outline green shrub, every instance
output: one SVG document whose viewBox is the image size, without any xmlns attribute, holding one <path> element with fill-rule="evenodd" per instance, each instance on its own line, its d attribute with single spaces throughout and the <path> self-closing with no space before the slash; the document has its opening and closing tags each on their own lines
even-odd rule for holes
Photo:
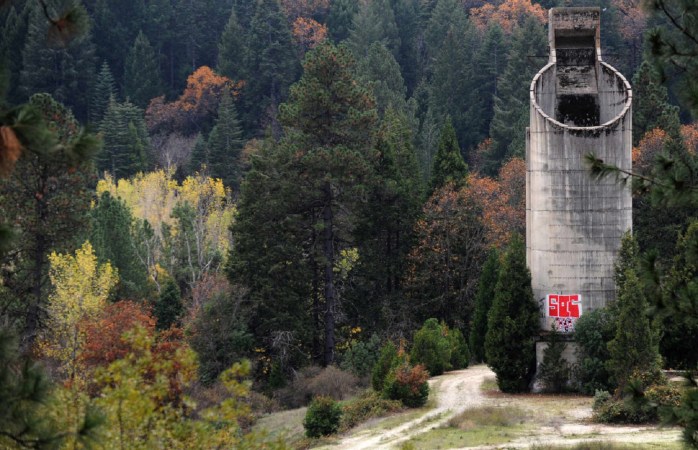
<svg viewBox="0 0 698 450">
<path fill-rule="evenodd" d="M 370 375 L 372 370 L 378 359 L 380 344 L 380 338 L 374 333 L 369 340 L 365 342 L 361 341 L 357 342 L 344 352 L 340 366 L 344 371 L 349 371 L 362 378 Z"/>
<path fill-rule="evenodd" d="M 388 341 L 382 346 L 379 357 L 372 371 L 372 385 L 373 389 L 380 393 L 383 390 L 384 382 L 391 369 L 398 363 L 398 354 L 396 346 L 392 342 Z"/>
<path fill-rule="evenodd" d="M 575 325 L 575 340 L 578 344 L 577 357 L 578 362 L 574 371 L 574 378 L 577 384 L 577 388 L 582 394 L 591 395 L 598 390 L 610 391 L 613 387 L 610 381 L 610 375 L 604 363 L 611 357 L 606 344 L 615 337 L 615 323 L 612 312 L 607 307 L 583 313 Z"/>
<path fill-rule="evenodd" d="M 459 329 L 449 330 L 448 337 L 450 344 L 451 350 L 450 367 L 455 370 L 467 368 L 470 360 L 470 353 L 463 334 Z"/>
<path fill-rule="evenodd" d="M 401 401 L 385 399 L 381 397 L 380 393 L 372 390 L 367 390 L 364 394 L 354 399 L 347 401 L 342 407 L 342 417 L 340 425 L 340 430 L 348 430 L 372 418 L 382 417 L 388 414 L 401 411 L 404 407 Z"/>
<path fill-rule="evenodd" d="M 328 397 L 316 397 L 309 406 L 303 423 L 306 433 L 308 437 L 314 438 L 335 433 L 339 428 L 342 411 L 338 403 Z"/>
<path fill-rule="evenodd" d="M 423 364 L 432 376 L 440 375 L 446 370 L 451 369 L 451 343 L 447 335 L 447 328 L 445 324 L 441 324 L 434 318 L 427 319 L 422 328 L 415 333 L 413 345 L 410 355 L 410 361 L 414 364 Z"/>
<path fill-rule="evenodd" d="M 498 386 L 502 392 L 511 393 L 527 391 L 535 373 L 535 337 L 539 331 L 539 307 L 533 296 L 530 273 L 526 265 L 525 248 L 520 236 L 514 235 L 503 261 L 498 278 L 495 295 L 488 317 L 488 327 L 485 341 L 486 359 L 488 364 L 496 374 Z"/>
<path fill-rule="evenodd" d="M 561 356 L 566 348 L 566 344 L 562 339 L 562 335 L 553 327 L 549 337 L 548 347 L 543 351 L 543 360 L 540 365 L 539 370 L 539 378 L 546 392 L 557 393 L 563 392 L 566 388 L 570 377 L 570 367 L 568 362 Z"/>
<path fill-rule="evenodd" d="M 428 382 L 429 374 L 423 365 L 418 365 L 413 367 L 406 363 L 403 363 L 391 370 L 384 382 L 383 397 L 393 400 L 400 400 L 405 406 L 413 408 L 423 406 L 426 402 L 428 398 L 429 390 Z"/>
</svg>

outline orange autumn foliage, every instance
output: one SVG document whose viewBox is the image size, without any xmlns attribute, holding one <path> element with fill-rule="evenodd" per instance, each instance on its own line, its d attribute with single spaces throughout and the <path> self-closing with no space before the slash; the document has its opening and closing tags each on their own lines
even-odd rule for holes
<svg viewBox="0 0 698 450">
<path fill-rule="evenodd" d="M 611 5 L 619 12 L 618 16 L 619 20 L 619 29 L 620 33 L 626 41 L 630 41 L 641 42 L 643 36 L 646 29 L 647 14 L 643 9 L 641 0 L 612 0 Z"/>
<path fill-rule="evenodd" d="M 502 248 L 507 245 L 513 233 L 523 233 L 525 229 L 525 162 L 519 158 L 513 158 L 500 169 L 498 180 L 476 174 L 470 175 L 467 187 L 468 195 L 478 204 L 482 212 L 481 219 L 485 227 L 487 245 L 493 247 Z"/>
<path fill-rule="evenodd" d="M 150 334 L 154 333 L 156 321 L 148 309 L 141 304 L 131 301 L 120 301 L 106 307 L 96 321 L 84 321 L 80 327 L 86 336 L 86 344 L 80 356 L 87 368 L 105 367 L 115 360 L 120 359 L 127 355 L 133 349 L 123 338 L 124 334 L 138 325 L 142 327 Z"/>
<path fill-rule="evenodd" d="M 498 6 L 488 3 L 478 8 L 472 8 L 470 11 L 470 17 L 472 21 L 480 30 L 484 30 L 492 23 L 498 23 L 502 29 L 507 34 L 511 34 L 516 27 L 524 23 L 528 17 L 532 17 L 545 24 L 547 20 L 547 12 L 538 4 L 534 4 L 529 0 L 506 0 Z"/>
<path fill-rule="evenodd" d="M 178 99 L 172 102 L 166 102 L 164 96 L 153 98 L 145 112 L 147 126 L 151 134 L 162 131 L 171 132 L 177 131 L 182 134 L 192 134 L 198 131 L 201 121 L 215 116 L 224 87 L 230 89 L 236 97 L 244 83 L 240 81 L 236 82 L 226 77 L 218 75 L 209 66 L 201 66 L 187 78 L 187 86 Z"/>
<path fill-rule="evenodd" d="M 293 29 L 292 33 L 296 44 L 300 46 L 303 52 L 313 48 L 326 39 L 328 30 L 326 26 L 319 23 L 313 19 L 302 17 L 298 17 L 293 24 Z"/>
<path fill-rule="evenodd" d="M 658 127 L 645 133 L 637 147 L 633 148 L 632 152 L 633 170 L 639 173 L 645 173 L 649 172 L 656 158 L 663 150 L 667 137 L 667 133 Z"/>
<path fill-rule="evenodd" d="M 698 148 L 698 122 L 690 124 L 681 126 L 681 133 L 686 149 L 690 154 L 695 155 Z"/>
</svg>

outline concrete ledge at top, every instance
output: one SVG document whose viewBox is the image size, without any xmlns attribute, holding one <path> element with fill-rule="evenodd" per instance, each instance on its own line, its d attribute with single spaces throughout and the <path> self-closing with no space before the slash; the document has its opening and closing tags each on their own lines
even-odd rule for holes
<svg viewBox="0 0 698 450">
<path fill-rule="evenodd" d="M 600 19 L 600 7 L 570 7 L 566 8 L 562 8 L 551 8 L 549 11 L 549 24 L 550 28 L 559 31 L 565 31 L 598 30 Z"/>
</svg>

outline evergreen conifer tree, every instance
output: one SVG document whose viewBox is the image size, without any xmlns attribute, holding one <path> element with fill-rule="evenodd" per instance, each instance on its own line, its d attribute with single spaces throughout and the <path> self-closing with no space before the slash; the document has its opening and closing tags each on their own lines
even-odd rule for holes
<svg viewBox="0 0 698 450">
<path fill-rule="evenodd" d="M 382 115 L 388 108 L 392 108 L 403 113 L 407 112 L 406 90 L 399 66 L 392 54 L 384 45 L 378 42 L 374 42 L 370 47 L 365 57 L 360 62 L 359 67 L 360 77 L 367 85 L 371 86 L 376 102 L 379 114 Z"/>
<path fill-rule="evenodd" d="M 637 371 L 645 373 L 651 373 L 660 369 L 661 365 L 661 359 L 658 348 L 658 336 L 651 323 L 648 313 L 649 306 L 636 273 L 633 269 L 627 269 L 624 274 L 624 281 L 621 287 L 617 308 L 618 313 L 615 338 L 608 345 L 610 360 L 606 362 L 608 370 L 612 373 L 615 382 L 618 387 L 618 394 L 622 393 L 631 376 Z"/>
<path fill-rule="evenodd" d="M 526 392 L 535 373 L 535 338 L 539 330 L 539 308 L 533 297 L 530 272 L 526 265 L 525 248 L 520 236 L 514 234 L 504 258 L 499 274 L 492 306 L 488 315 L 488 328 L 485 340 L 485 351 L 487 363 L 496 374 L 499 388 L 504 392 Z"/>
<path fill-rule="evenodd" d="M 147 294 L 147 284 L 146 275 L 137 257 L 131 231 L 133 220 L 131 212 L 122 200 L 113 197 L 107 192 L 103 192 L 90 213 L 91 217 L 90 241 L 100 264 L 108 262 L 118 270 L 119 281 L 116 292 L 116 298 L 138 300 Z"/>
<path fill-rule="evenodd" d="M 296 80 L 299 73 L 299 64 L 286 18 L 277 0 L 259 0 L 250 30 L 248 61 L 247 68 L 244 72 L 247 77 L 243 91 L 245 108 L 244 117 L 245 129 L 249 132 L 255 132 L 271 123 L 274 136 L 278 138 L 281 132 L 276 117 L 276 109 L 286 98 L 289 86 Z"/>
<path fill-rule="evenodd" d="M 433 161 L 433 167 L 431 173 L 431 180 L 430 187 L 432 191 L 452 182 L 457 186 L 462 186 L 465 182 L 465 178 L 468 172 L 468 167 L 463 159 L 452 122 L 448 117 L 441 131 L 438 150 Z"/>
<path fill-rule="evenodd" d="M 650 63 L 645 59 L 632 79 L 633 93 L 633 144 L 637 145 L 645 133 L 655 128 L 660 128 L 669 134 L 672 138 L 676 138 L 679 134 L 680 121 L 678 115 L 678 107 L 669 105 L 667 89 L 660 83 L 659 76 Z"/>
<path fill-rule="evenodd" d="M 102 121 L 108 109 L 110 102 L 117 97 L 116 87 L 114 79 L 106 61 L 104 61 L 97 76 L 97 79 L 92 93 L 90 105 L 90 123 L 98 124 Z"/>
<path fill-rule="evenodd" d="M 161 86 L 157 57 L 148 39 L 141 30 L 137 36 L 134 43 L 125 60 L 125 67 L 123 80 L 124 92 L 124 97 L 133 104 L 141 108 L 146 108 L 151 100 L 161 94 L 163 90 Z"/>
<path fill-rule="evenodd" d="M 140 171 L 144 171 L 148 166 L 148 160 L 149 140 L 143 115 L 143 110 L 129 102 L 119 103 L 114 100 L 110 103 L 100 127 L 104 143 L 98 164 L 99 171 L 107 170 L 116 178 L 126 178 Z"/>
<path fill-rule="evenodd" d="M 355 16 L 352 30 L 348 42 L 349 47 L 352 51 L 357 59 L 365 57 L 374 42 L 381 42 L 395 57 L 399 57 L 400 42 L 400 38 L 390 0 L 375 0 L 370 2 L 360 3 L 359 10 Z"/>
<path fill-rule="evenodd" d="M 564 359 L 563 354 L 567 346 L 566 342 L 562 340 L 562 334 L 553 326 L 548 337 L 547 346 L 543 352 L 543 360 L 539 366 L 540 379 L 546 392 L 559 393 L 564 391 L 570 378 L 570 367 L 568 362 Z"/>
<path fill-rule="evenodd" d="M 153 312 L 157 320 L 157 329 L 162 330 L 168 329 L 173 325 L 177 325 L 184 310 L 179 287 L 173 279 L 168 279 L 165 283 L 161 292 L 154 305 Z"/>
<path fill-rule="evenodd" d="M 238 187 L 241 175 L 240 156 L 243 147 L 242 132 L 237 116 L 233 96 L 229 89 L 224 89 L 218 110 L 218 118 L 209 136 L 207 144 L 208 154 L 208 172 L 212 177 L 222 179 L 224 184 L 229 187 Z"/>
<path fill-rule="evenodd" d="M 28 17 L 30 9 L 30 4 L 26 3 L 23 8 L 16 8 L 17 5 L 10 5 L 5 17 L 5 21 L 0 31 L 2 34 L 2 39 L 0 42 L 0 62 L 6 71 L 8 89 L 5 100 L 12 104 L 19 104 L 23 96 L 18 88 L 20 84 L 19 80 L 22 64 L 22 52 L 27 34 L 28 22 Z"/>
<path fill-rule="evenodd" d="M 490 128 L 490 135 L 492 139 L 492 149 L 485 163 L 487 172 L 492 175 L 496 174 L 500 166 L 508 159 L 513 156 L 523 157 L 525 149 L 525 131 L 529 121 L 529 86 L 537 69 L 528 62 L 528 55 L 534 55 L 543 54 L 547 44 L 547 35 L 542 25 L 533 18 L 529 18 L 523 25 L 514 31 L 506 67 L 497 88 L 497 94 L 494 105 L 494 114 Z"/>
<path fill-rule="evenodd" d="M 335 0 L 331 2 L 329 14 L 327 20 L 328 30 L 333 41 L 338 44 L 347 39 L 350 35 L 354 22 L 354 18 L 358 11 L 359 3 L 354 0 Z"/>
<path fill-rule="evenodd" d="M 218 46 L 218 59 L 217 67 L 220 74 L 236 81 L 246 79 L 246 75 L 244 71 L 248 57 L 247 52 L 247 44 L 245 40 L 246 33 L 239 23 L 234 9 L 233 9 L 221 36 Z"/>
<path fill-rule="evenodd" d="M 46 19 L 40 4 L 32 2 L 28 30 L 22 54 L 22 70 L 20 76 L 20 85 L 25 98 L 35 93 L 48 93 L 57 101 L 71 108 L 74 115 L 79 119 L 86 120 L 88 113 L 89 94 L 94 75 L 95 51 L 90 32 L 82 34 L 63 46 L 57 45 L 47 46 L 46 41 L 50 25 Z"/>
<path fill-rule="evenodd" d="M 449 115 L 453 123 L 458 141 L 464 150 L 468 150 L 478 144 L 483 137 L 480 132 L 482 121 L 481 112 L 484 99 L 480 97 L 480 86 L 472 85 L 474 73 L 478 70 L 473 65 L 474 51 L 476 43 L 479 38 L 476 29 L 468 22 L 462 29 L 454 26 L 448 30 L 443 41 L 432 62 L 432 75 L 429 106 L 441 117 Z"/>
<path fill-rule="evenodd" d="M 419 48 L 421 36 L 420 17 L 420 9 L 419 0 L 391 0 L 393 10 L 400 40 L 400 44 L 397 57 L 395 57 L 400 67 L 401 71 L 408 93 L 412 93 L 416 87 L 420 77 L 421 71 L 419 56 Z"/>
<path fill-rule="evenodd" d="M 495 295 L 499 269 L 499 253 L 493 249 L 490 253 L 483 267 L 478 283 L 478 289 L 475 298 L 475 306 L 472 323 L 470 327 L 469 346 L 472 357 L 474 361 L 481 362 L 485 362 L 485 338 L 487 333 L 488 315 L 490 309 Z"/>
</svg>

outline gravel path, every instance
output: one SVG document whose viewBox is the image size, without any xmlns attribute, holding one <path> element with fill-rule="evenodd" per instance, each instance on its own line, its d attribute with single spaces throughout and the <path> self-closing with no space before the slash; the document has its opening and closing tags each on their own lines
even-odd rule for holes
<svg viewBox="0 0 698 450">
<path fill-rule="evenodd" d="M 343 438 L 339 443 L 325 448 L 358 450 L 365 449 L 381 449 L 394 448 L 403 442 L 418 434 L 446 423 L 450 418 L 466 409 L 484 404 L 486 399 L 481 392 L 480 387 L 485 379 L 494 376 L 493 372 L 484 365 L 477 365 L 464 370 L 454 371 L 429 379 L 430 391 L 436 395 L 436 407 L 420 417 L 388 430 L 380 429 L 367 429 Z"/>
<path fill-rule="evenodd" d="M 529 399 L 519 396 L 508 396 L 500 394 L 493 396 L 482 395 L 481 386 L 486 379 L 494 378 L 494 373 L 484 365 L 477 365 L 464 370 L 450 372 L 429 380 L 431 393 L 435 398 L 436 406 L 421 416 L 387 429 L 380 424 L 385 420 L 379 420 L 348 435 L 344 436 L 337 442 L 321 448 L 328 449 L 378 449 L 399 448 L 400 444 L 420 434 L 445 424 L 450 418 L 464 410 L 480 406 L 521 407 L 530 411 L 538 427 L 529 434 L 516 438 L 502 446 L 484 446 L 479 449 L 510 448 L 526 448 L 537 445 L 556 444 L 574 445 L 580 443 L 599 440 L 631 444 L 636 443 L 651 442 L 660 446 L 664 443 L 674 443 L 679 439 L 680 431 L 676 428 L 664 429 L 653 426 L 614 426 L 592 423 L 588 420 L 591 415 L 590 402 L 580 397 L 572 397 L 566 406 L 564 419 L 552 420 L 546 415 L 547 410 L 537 412 L 536 408 L 547 407 L 542 404 L 536 406 L 536 396 Z"/>
</svg>

